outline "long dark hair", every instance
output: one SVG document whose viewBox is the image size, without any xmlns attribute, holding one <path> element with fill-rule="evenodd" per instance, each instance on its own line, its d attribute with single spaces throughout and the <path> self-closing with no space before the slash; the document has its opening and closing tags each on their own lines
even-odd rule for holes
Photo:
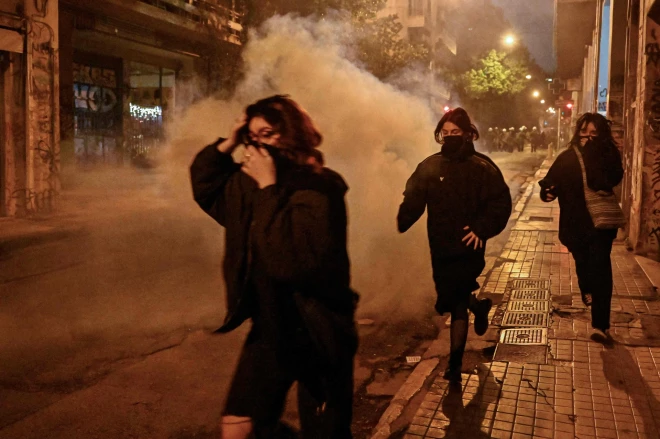
<svg viewBox="0 0 660 439">
<path fill-rule="evenodd" d="M 306 111 L 287 95 L 274 95 L 251 104 L 246 109 L 247 125 L 253 117 L 261 117 L 269 123 L 280 135 L 279 141 L 282 152 L 293 161 L 302 165 L 306 165 L 311 157 L 322 163 L 323 161 L 322 154 L 317 150 L 323 138 Z"/>
<path fill-rule="evenodd" d="M 469 140 L 473 141 L 479 139 L 479 133 L 476 127 L 472 122 L 467 112 L 463 108 L 458 107 L 445 113 L 437 125 L 434 133 L 436 142 L 438 143 L 442 143 L 441 132 L 443 126 L 446 122 L 450 122 L 456 125 L 464 132 L 464 136 Z"/>
<path fill-rule="evenodd" d="M 590 123 L 592 123 L 598 132 L 598 137 L 616 146 L 616 143 L 613 138 L 611 128 L 612 122 L 602 115 L 598 113 L 587 112 L 578 118 L 573 135 L 570 142 L 571 144 L 580 145 L 580 130 L 585 127 Z"/>
</svg>

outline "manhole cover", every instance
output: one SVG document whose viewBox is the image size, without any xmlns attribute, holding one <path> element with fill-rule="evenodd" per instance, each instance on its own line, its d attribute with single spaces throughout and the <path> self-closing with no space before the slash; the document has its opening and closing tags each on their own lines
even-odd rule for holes
<svg viewBox="0 0 660 439">
<path fill-rule="evenodd" d="M 529 221 L 535 221 L 550 222 L 554 221 L 552 217 L 539 216 L 529 216 L 528 222 Z"/>
<path fill-rule="evenodd" d="M 513 289 L 537 289 L 546 290 L 550 288 L 550 280 L 544 279 L 517 279 L 513 281 L 512 286 Z"/>
<path fill-rule="evenodd" d="M 502 326 L 507 327 L 548 327 L 548 312 L 513 312 L 507 311 L 504 315 L 502 322 Z"/>
<path fill-rule="evenodd" d="M 511 300 L 543 300 L 547 301 L 550 297 L 550 294 L 548 290 L 536 289 L 530 289 L 528 290 L 512 290 Z"/>
<path fill-rule="evenodd" d="M 547 328 L 530 328 L 528 329 L 506 329 L 501 331 L 500 338 L 500 343 L 524 345 L 542 345 L 547 344 Z"/>
<path fill-rule="evenodd" d="M 508 311 L 538 311 L 549 312 L 549 306 L 548 301 L 530 300 L 513 300 L 508 302 Z"/>
<path fill-rule="evenodd" d="M 547 364 L 547 353 L 548 349 L 547 345 L 535 345 L 523 346 L 512 344 L 498 344 L 496 350 L 493 361 L 505 361 L 518 363 Z"/>
</svg>

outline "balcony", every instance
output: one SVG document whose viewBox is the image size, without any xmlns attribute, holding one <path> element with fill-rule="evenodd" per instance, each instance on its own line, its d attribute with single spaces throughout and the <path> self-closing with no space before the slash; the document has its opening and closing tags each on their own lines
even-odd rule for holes
<svg viewBox="0 0 660 439">
<path fill-rule="evenodd" d="M 237 0 L 137 0 L 139 1 L 176 15 L 187 20 L 199 25 L 208 25 L 229 32 L 228 41 L 240 44 L 243 28 L 242 23 L 244 14 L 237 10 Z"/>
<path fill-rule="evenodd" d="M 185 41 L 193 41 L 204 44 L 209 42 L 209 31 L 217 30 L 218 38 L 232 44 L 241 45 L 244 39 L 244 29 L 242 25 L 244 16 L 243 7 L 243 0 L 77 0 L 60 0 L 60 8 L 72 11 L 76 16 L 77 28 L 92 29 L 102 27 L 112 30 L 119 27 L 115 24 L 121 23 L 124 28 L 133 28 L 137 30 L 149 30 L 151 34 L 169 38 L 172 44 Z"/>
</svg>

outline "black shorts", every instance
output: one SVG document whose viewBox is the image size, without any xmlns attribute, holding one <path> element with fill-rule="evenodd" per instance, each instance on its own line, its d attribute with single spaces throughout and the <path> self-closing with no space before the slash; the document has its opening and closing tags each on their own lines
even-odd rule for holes
<svg viewBox="0 0 660 439">
<path fill-rule="evenodd" d="M 248 417 L 252 419 L 256 437 L 269 437 L 267 432 L 274 431 L 282 414 L 287 394 L 293 383 L 298 381 L 299 409 L 303 431 L 307 425 L 309 431 L 324 424 L 325 433 L 303 434 L 303 437 L 317 438 L 321 439 L 325 437 L 341 439 L 350 438 L 350 428 L 352 417 L 352 397 L 353 391 L 352 358 L 342 367 L 330 374 L 321 373 L 322 365 L 318 363 L 313 346 L 307 337 L 297 337 L 294 343 L 286 348 L 277 348 L 252 329 L 243 348 L 228 395 L 224 411 L 225 415 Z M 318 413 L 328 413 L 320 418 Z"/>
</svg>

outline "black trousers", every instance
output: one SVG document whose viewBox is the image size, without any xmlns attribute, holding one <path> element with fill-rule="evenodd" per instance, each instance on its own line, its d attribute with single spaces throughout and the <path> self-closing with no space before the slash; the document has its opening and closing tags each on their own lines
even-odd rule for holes
<svg viewBox="0 0 660 439">
<path fill-rule="evenodd" d="M 601 330 L 606 330 L 610 328 L 611 303 L 613 288 L 611 257 L 612 244 L 616 234 L 616 230 L 597 230 L 594 235 L 582 244 L 569 248 L 574 258 L 579 287 L 582 295 L 591 294 L 592 298 L 591 312 L 592 316 L 592 327 Z"/>
</svg>

